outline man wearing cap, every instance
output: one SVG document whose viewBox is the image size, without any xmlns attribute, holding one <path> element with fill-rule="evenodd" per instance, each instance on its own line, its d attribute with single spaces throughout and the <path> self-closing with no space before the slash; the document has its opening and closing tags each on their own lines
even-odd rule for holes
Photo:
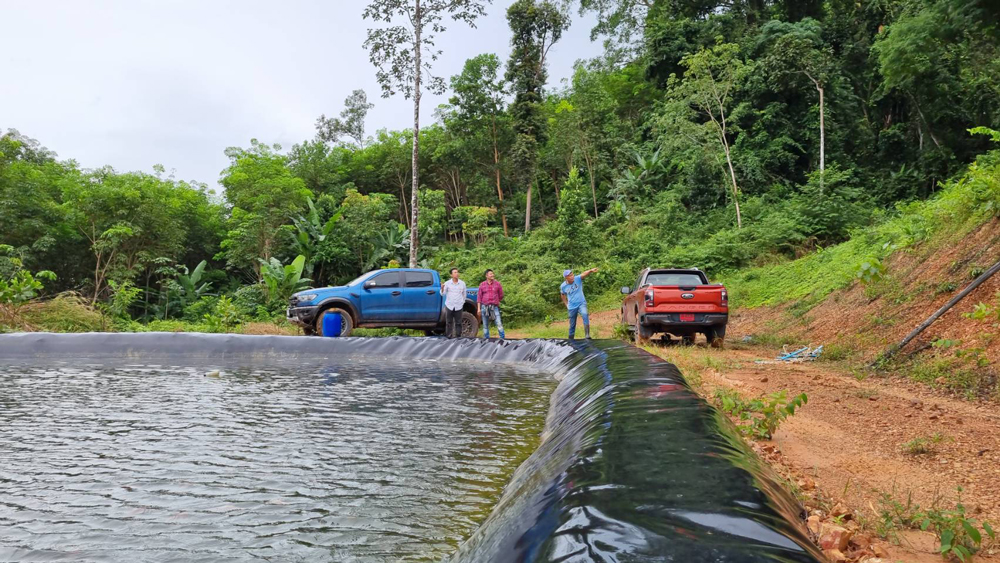
<svg viewBox="0 0 1000 563">
<path fill-rule="evenodd" d="M 564 281 L 560 287 L 560 295 L 561 299 L 568 309 L 569 329 L 569 339 L 573 341 L 575 334 L 577 315 L 582 316 L 586 339 L 590 338 L 589 318 L 586 300 L 583 290 L 583 279 L 593 273 L 598 272 L 598 267 L 582 272 L 579 276 L 575 276 L 570 268 L 563 272 Z"/>
</svg>

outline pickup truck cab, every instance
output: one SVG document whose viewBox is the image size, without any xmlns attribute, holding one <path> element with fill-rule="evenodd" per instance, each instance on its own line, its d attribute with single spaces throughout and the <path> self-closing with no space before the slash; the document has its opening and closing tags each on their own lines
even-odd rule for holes
<svg viewBox="0 0 1000 563">
<path fill-rule="evenodd" d="M 296 293 L 290 299 L 287 315 L 289 321 L 302 327 L 307 335 L 321 335 L 324 315 L 340 312 L 342 319 L 341 336 L 349 336 L 353 328 L 370 328 L 389 327 L 424 330 L 428 334 L 443 334 L 445 328 L 444 299 L 441 293 L 442 281 L 437 271 L 425 269 L 400 269 L 371 270 L 343 286 L 310 289 Z M 461 337 L 475 337 L 478 333 L 479 325 L 478 308 L 476 302 L 478 288 L 469 288 L 463 309 Z"/>
<path fill-rule="evenodd" d="M 697 269 L 646 269 L 640 272 L 635 288 L 623 287 L 622 321 L 638 339 L 648 339 L 657 333 L 668 333 L 679 337 L 691 344 L 698 333 L 704 334 L 708 342 L 717 347 L 721 347 L 725 336 L 728 319 L 728 293 L 722 284 L 709 284 L 706 274 Z"/>
</svg>

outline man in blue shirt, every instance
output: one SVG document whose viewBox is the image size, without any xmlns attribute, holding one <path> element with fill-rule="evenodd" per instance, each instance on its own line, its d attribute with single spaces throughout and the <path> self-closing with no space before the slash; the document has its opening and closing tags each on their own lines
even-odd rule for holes
<svg viewBox="0 0 1000 563">
<path fill-rule="evenodd" d="M 572 270 L 568 269 L 563 272 L 564 281 L 560 287 L 561 299 L 568 309 L 569 327 L 569 339 L 573 341 L 575 334 L 577 315 L 582 316 L 586 339 L 590 339 L 589 317 L 586 300 L 583 290 L 583 279 L 593 273 L 597 272 L 599 268 L 593 268 L 581 273 L 578 277 L 574 275 Z"/>
</svg>

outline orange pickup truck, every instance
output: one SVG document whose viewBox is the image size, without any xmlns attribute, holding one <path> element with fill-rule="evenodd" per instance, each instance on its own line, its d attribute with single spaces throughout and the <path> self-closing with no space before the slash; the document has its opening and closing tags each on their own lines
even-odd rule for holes
<svg viewBox="0 0 1000 563">
<path fill-rule="evenodd" d="M 646 269 L 640 272 L 636 288 L 622 287 L 622 293 L 626 295 L 622 305 L 622 321 L 639 341 L 648 339 L 657 333 L 668 333 L 682 338 L 685 343 L 693 343 L 696 335 L 701 332 L 714 347 L 721 347 L 725 336 L 728 319 L 728 293 L 722 284 L 709 284 L 706 274 L 697 269 Z"/>
</svg>

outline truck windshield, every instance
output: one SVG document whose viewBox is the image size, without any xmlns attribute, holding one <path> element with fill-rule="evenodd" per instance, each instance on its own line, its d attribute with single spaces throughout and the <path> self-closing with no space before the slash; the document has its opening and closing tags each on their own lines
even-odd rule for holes
<svg viewBox="0 0 1000 563">
<path fill-rule="evenodd" d="M 659 286 L 695 286 L 704 284 L 701 275 L 692 273 L 649 273 L 646 280 L 646 285 Z"/>
<path fill-rule="evenodd" d="M 374 270 L 365 273 L 356 278 L 350 282 L 345 285 L 348 286 L 355 286 L 359 284 L 363 281 L 370 275 L 374 273 Z"/>
</svg>

